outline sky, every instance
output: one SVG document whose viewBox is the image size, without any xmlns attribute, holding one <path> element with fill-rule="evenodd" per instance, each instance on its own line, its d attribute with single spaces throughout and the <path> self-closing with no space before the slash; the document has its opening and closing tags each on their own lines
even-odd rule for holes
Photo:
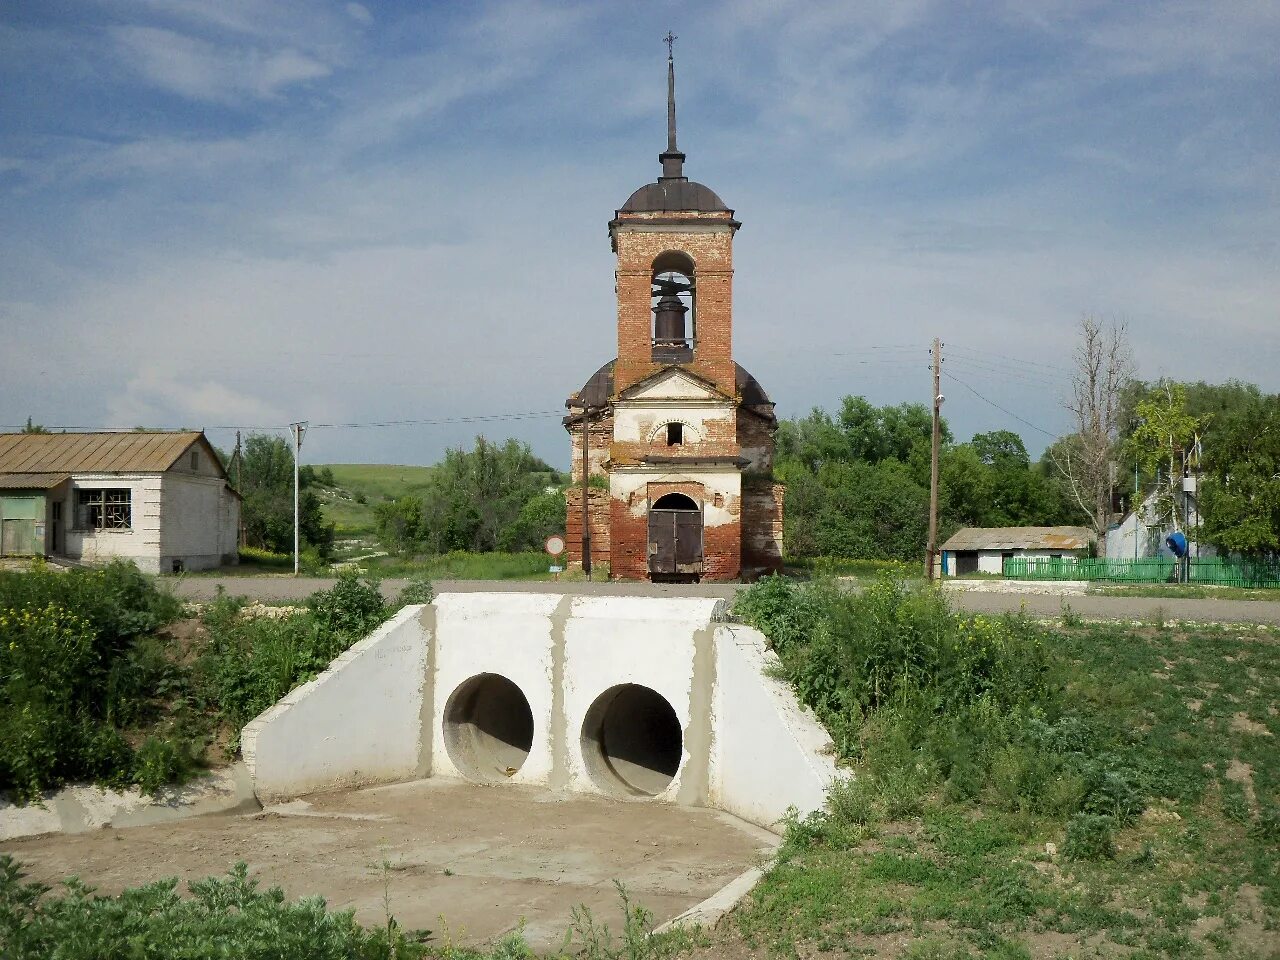
<svg viewBox="0 0 1280 960">
<path fill-rule="evenodd" d="M 735 242 L 735 353 L 789 417 L 858 393 L 877 405 L 930 401 L 929 341 L 943 339 L 945 415 L 958 439 L 993 429 L 1016 429 L 1034 455 L 1071 425 L 1062 405 L 1082 315 L 1125 324 L 1141 378 L 1280 383 L 1280 3 L 1261 2 L 1136 3 L 1042 0 L 967 3 L 752 0 L 701 3 L 409 2 L 266 0 L 0 0 L 0 426 L 204 428 L 224 448 L 235 434 L 309 420 L 303 462 L 430 463 L 477 435 L 525 440 L 549 463 L 568 466 L 563 400 L 617 351 L 608 222 L 634 189 L 657 177 L 665 139 L 666 31 L 675 31 L 679 138 L 687 175 L 714 188 L 743 224 Z"/>
</svg>

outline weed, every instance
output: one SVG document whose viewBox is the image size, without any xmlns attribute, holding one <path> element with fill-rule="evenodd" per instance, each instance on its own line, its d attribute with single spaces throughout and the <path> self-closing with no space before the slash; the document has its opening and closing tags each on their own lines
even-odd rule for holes
<svg viewBox="0 0 1280 960">
<path fill-rule="evenodd" d="M 289 902 L 278 887 L 262 891 L 241 862 L 225 876 L 190 882 L 188 898 L 178 895 L 176 880 L 164 880 L 114 896 L 101 896 L 75 879 L 66 882 L 64 892 L 52 897 L 43 885 L 24 883 L 21 869 L 8 855 L 0 855 L 0 944 L 10 960 L 38 960 L 53 956 L 69 960 L 93 960 L 110 956 L 185 957 L 198 958 L 225 956 L 320 960 L 411 960 L 425 955 L 422 938 L 402 932 L 392 922 L 386 929 L 366 930 L 354 920 L 353 911 L 329 912 L 323 899 L 315 897 Z"/>
<path fill-rule="evenodd" d="M 1111 816 L 1083 813 L 1078 813 L 1068 821 L 1063 851 L 1067 858 L 1084 861 L 1113 860 L 1115 856 L 1114 834 L 1115 820 Z"/>
<path fill-rule="evenodd" d="M 1080 627 L 1083 623 L 1083 619 L 1075 612 L 1067 599 L 1063 598 L 1060 603 L 1061 617 L 1061 623 L 1063 627 L 1068 629 Z"/>
</svg>

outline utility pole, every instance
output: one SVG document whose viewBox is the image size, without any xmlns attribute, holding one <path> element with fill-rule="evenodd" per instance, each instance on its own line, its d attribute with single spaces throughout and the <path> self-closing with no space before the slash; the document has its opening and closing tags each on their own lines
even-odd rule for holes
<svg viewBox="0 0 1280 960">
<path fill-rule="evenodd" d="M 584 404 L 583 408 L 582 431 L 582 562 L 584 575 L 589 582 L 591 578 L 591 543 L 589 501 L 589 418 L 590 408 Z"/>
<path fill-rule="evenodd" d="M 937 529 L 940 432 L 940 410 L 943 399 L 940 388 L 941 340 L 934 337 L 932 351 L 933 366 L 932 389 L 932 424 L 930 500 L 926 568 L 926 578 L 930 581 L 935 580 L 935 561 L 937 553 Z"/>
<path fill-rule="evenodd" d="M 242 485 L 242 465 L 241 432 L 236 430 L 236 445 L 232 460 L 235 466 L 235 484 L 234 488 L 236 493 L 243 496 Z M 239 513 L 239 520 L 237 532 L 237 548 L 243 547 L 245 543 L 245 529 L 242 509 Z"/>
<path fill-rule="evenodd" d="M 296 577 L 299 572 L 299 542 L 300 538 L 299 487 L 299 477 L 300 447 L 309 422 L 291 422 L 290 427 L 294 442 L 294 532 L 293 571 Z"/>
</svg>

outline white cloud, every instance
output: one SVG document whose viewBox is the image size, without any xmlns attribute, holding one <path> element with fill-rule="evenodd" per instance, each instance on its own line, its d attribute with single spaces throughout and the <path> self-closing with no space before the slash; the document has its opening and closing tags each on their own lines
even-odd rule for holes
<svg viewBox="0 0 1280 960">
<path fill-rule="evenodd" d="M 121 392 L 111 394 L 106 401 L 106 423 L 113 426 L 158 425 L 177 427 L 185 426 L 197 429 L 228 424 L 241 424 L 259 426 L 284 424 L 288 419 L 279 407 L 265 401 L 242 389 L 233 389 L 215 380 L 193 378 L 175 379 L 149 370 L 130 379 Z"/>
<path fill-rule="evenodd" d="M 276 95 L 288 86 L 326 76 L 332 71 L 330 66 L 292 48 L 269 51 L 241 45 L 217 44 L 157 27 L 126 26 L 111 28 L 110 33 L 121 61 L 158 87 L 195 100 L 218 102 L 234 101 L 245 97 L 268 98 Z"/>
<path fill-rule="evenodd" d="M 355 2 L 351 2 L 346 4 L 345 10 L 352 19 L 363 25 L 367 25 L 373 23 L 373 17 L 368 8 L 361 4 Z"/>
</svg>

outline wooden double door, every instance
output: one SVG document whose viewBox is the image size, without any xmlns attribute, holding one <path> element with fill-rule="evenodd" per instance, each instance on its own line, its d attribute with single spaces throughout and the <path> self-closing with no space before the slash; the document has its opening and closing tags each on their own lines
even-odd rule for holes
<svg viewBox="0 0 1280 960">
<path fill-rule="evenodd" d="M 654 503 L 648 513 L 648 551 L 650 575 L 656 579 L 697 579 L 703 572 L 703 518 L 700 506 L 692 499 L 682 494 L 667 494 Z"/>
</svg>

